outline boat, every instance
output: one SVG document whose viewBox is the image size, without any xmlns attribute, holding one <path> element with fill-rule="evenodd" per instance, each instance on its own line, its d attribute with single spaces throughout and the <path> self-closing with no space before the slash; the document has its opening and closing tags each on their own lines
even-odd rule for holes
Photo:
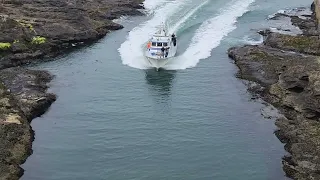
<svg viewBox="0 0 320 180">
<path fill-rule="evenodd" d="M 154 33 L 147 43 L 147 46 L 145 51 L 145 55 L 149 62 L 151 66 L 156 68 L 157 71 L 162 67 L 166 65 L 169 61 L 171 59 L 176 55 L 177 49 L 177 38 L 175 34 L 174 33 L 170 34 L 167 27 L 168 26 L 162 25 L 158 26 L 158 30 Z"/>
</svg>

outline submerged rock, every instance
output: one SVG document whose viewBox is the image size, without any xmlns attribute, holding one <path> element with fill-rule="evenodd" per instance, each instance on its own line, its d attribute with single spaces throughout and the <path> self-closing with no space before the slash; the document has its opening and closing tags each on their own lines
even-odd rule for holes
<svg viewBox="0 0 320 180">
<path fill-rule="evenodd" d="M 236 65 L 239 67 L 239 77 L 248 80 L 258 83 L 263 87 L 263 90 L 258 90 L 248 87 L 248 90 L 262 98 L 276 107 L 284 116 L 277 119 L 276 124 L 279 129 L 274 132 L 281 142 L 286 144 L 285 149 L 291 154 L 283 157 L 283 168 L 288 177 L 295 179 L 320 179 L 320 95 L 320 60 L 318 56 L 314 56 L 320 54 L 319 48 L 320 44 L 319 38 L 305 29 L 303 35 L 293 36 L 272 32 L 262 33 L 267 37 L 262 45 L 246 45 L 242 47 L 233 47 L 228 50 L 229 57 L 235 60 Z M 293 23 L 300 27 L 307 24 L 307 27 L 315 27 L 315 19 L 307 19 L 299 19 L 299 23 Z M 292 17 L 293 21 L 297 21 L 296 17 Z M 320 33 L 317 30 L 316 34 Z"/>
</svg>

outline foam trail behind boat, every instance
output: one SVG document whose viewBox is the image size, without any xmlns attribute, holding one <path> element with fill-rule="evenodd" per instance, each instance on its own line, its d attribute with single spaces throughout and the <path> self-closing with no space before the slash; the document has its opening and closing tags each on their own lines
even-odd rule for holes
<svg viewBox="0 0 320 180">
<path fill-rule="evenodd" d="M 220 12 L 217 16 L 207 20 L 198 28 L 194 36 L 191 41 L 191 43 L 185 52 L 180 56 L 175 58 L 165 69 L 183 69 L 190 68 L 196 66 L 201 59 L 205 59 L 211 56 L 211 51 L 218 46 L 225 36 L 226 36 L 236 28 L 235 23 L 237 22 L 237 18 L 242 16 L 243 14 L 247 12 L 249 7 L 255 0 L 234 0 L 229 3 L 224 7 L 220 11 Z"/>
<path fill-rule="evenodd" d="M 143 4 L 146 10 L 150 12 L 151 11 L 157 10 L 156 9 L 161 7 L 171 1 L 167 0 L 147 0 L 143 2 Z"/>
<path fill-rule="evenodd" d="M 183 15 L 180 20 L 171 27 L 170 26 L 169 32 L 170 34 L 175 32 L 180 28 L 181 28 L 182 25 L 193 15 L 201 8 L 209 2 L 209 0 L 206 0 L 194 8 L 190 9 L 191 10 L 187 12 L 189 13 Z"/>
<path fill-rule="evenodd" d="M 118 50 L 122 59 L 123 64 L 136 68 L 143 69 L 149 68 L 150 66 L 144 55 L 144 50 L 145 44 L 156 30 L 157 25 L 158 26 L 167 19 L 180 9 L 188 0 L 180 0 L 178 1 L 170 1 L 168 2 L 160 8 L 156 10 L 154 16 L 148 21 L 144 23 L 130 31 L 126 41 L 122 44 Z M 149 7 L 155 8 L 154 4 Z"/>
</svg>

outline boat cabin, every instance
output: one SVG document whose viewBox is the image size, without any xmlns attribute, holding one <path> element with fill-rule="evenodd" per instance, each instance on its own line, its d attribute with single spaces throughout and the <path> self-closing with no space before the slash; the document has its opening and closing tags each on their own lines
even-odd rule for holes
<svg viewBox="0 0 320 180">
<path fill-rule="evenodd" d="M 156 32 L 148 42 L 147 45 L 146 52 L 146 56 L 152 59 L 163 59 L 167 58 L 172 57 L 175 55 L 176 51 L 176 40 L 174 35 L 169 35 L 165 27 L 164 29 L 163 27 Z"/>
<path fill-rule="evenodd" d="M 161 37 L 155 36 L 149 41 L 147 46 L 149 50 L 159 50 L 163 47 L 169 47 L 171 42 L 170 37 Z"/>
</svg>

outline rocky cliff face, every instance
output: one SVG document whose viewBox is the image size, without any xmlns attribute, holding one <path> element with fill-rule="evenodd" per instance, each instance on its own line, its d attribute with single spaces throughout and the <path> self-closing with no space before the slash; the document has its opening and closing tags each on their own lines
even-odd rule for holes
<svg viewBox="0 0 320 180">
<path fill-rule="evenodd" d="M 29 70 L 21 68 L 10 68 L 0 71 L 0 78 L 4 83 L 0 83 L 0 179 L 18 179 L 23 174 L 23 170 L 19 167 L 27 158 L 31 154 L 32 150 L 31 150 L 33 138 L 33 132 L 30 126 L 30 120 L 43 114 L 56 99 L 55 95 L 46 93 L 47 87 L 46 83 L 50 81 L 52 77 L 49 73 L 42 71 Z"/>
<path fill-rule="evenodd" d="M 140 4 L 142 0 L 94 0 L 90 1 L 78 0 L 3 0 L 0 4 L 0 68 L 5 68 L 29 63 L 35 60 L 53 56 L 64 51 L 64 50 L 95 41 L 105 36 L 110 31 L 122 28 L 123 27 L 110 21 L 123 15 L 137 15 L 142 14 L 137 9 L 143 8 Z"/>
<path fill-rule="evenodd" d="M 16 180 L 20 178 L 23 173 L 23 169 L 19 167 L 27 158 L 32 152 L 33 131 L 30 126 L 30 120 L 43 114 L 56 99 L 55 95 L 46 92 L 48 88 L 47 83 L 54 77 L 45 71 L 29 70 L 21 67 L 15 68 L 18 66 L 55 56 L 72 48 L 90 43 L 103 37 L 110 31 L 122 28 L 121 25 L 113 23 L 112 20 L 123 15 L 139 15 L 142 13 L 137 9 L 142 9 L 141 0 L 26 0 L 2 0 L 0 3 L 0 180 Z"/>
<path fill-rule="evenodd" d="M 320 44 L 319 33 L 316 27 L 317 21 L 314 17 L 302 19 L 296 16 L 291 16 L 291 21 L 299 27 L 304 27 L 303 34 L 294 36 L 283 34 L 268 32 L 265 36 L 264 44 L 254 46 L 248 45 L 241 47 L 234 47 L 228 50 L 229 57 L 233 58 L 240 70 L 238 77 L 259 83 L 258 87 L 248 89 L 253 93 L 258 95 L 266 101 L 276 106 L 285 117 L 279 118 L 276 122 L 278 129 L 275 133 L 281 142 L 285 143 L 285 148 L 290 154 L 283 157 L 283 169 L 290 178 L 303 180 L 320 179 L 320 99 L 320 57 Z M 312 34 L 309 30 L 313 29 Z"/>
</svg>

